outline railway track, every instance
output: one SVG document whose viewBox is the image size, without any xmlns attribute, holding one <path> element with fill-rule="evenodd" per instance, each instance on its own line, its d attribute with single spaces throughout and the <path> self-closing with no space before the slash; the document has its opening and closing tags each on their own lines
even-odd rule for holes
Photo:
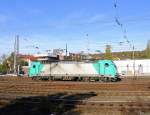
<svg viewBox="0 0 150 115">
<path fill-rule="evenodd" d="M 31 81 L 33 80 L 27 78 L 23 81 L 22 79 L 18 78 L 9 78 L 4 79 L 6 78 L 1 79 L 0 77 L 0 107 L 3 107 L 10 104 L 11 103 L 15 103 L 16 101 L 22 105 L 26 105 L 30 104 L 37 105 L 41 104 L 41 96 L 46 98 L 46 100 L 48 96 L 48 101 L 51 103 L 63 103 L 64 108 L 65 107 L 87 108 L 93 108 L 109 109 L 113 110 L 116 109 L 120 111 L 123 111 L 124 109 L 131 110 L 135 110 L 150 111 L 150 78 L 149 80 L 133 81 L 125 81 L 114 83 L 104 83 L 82 82 L 78 82 L 56 81 Z M 51 95 L 54 95 L 58 93 L 64 93 L 64 97 L 63 97 L 56 98 Z M 88 93 L 88 99 L 86 95 L 83 95 L 87 93 L 87 92 L 91 94 L 89 95 Z M 79 96 L 80 94 L 80 98 L 75 98 Z M 66 96 L 68 97 L 66 99 L 65 96 Z"/>
<path fill-rule="evenodd" d="M 83 107 L 81 108 L 85 107 L 83 108 L 90 107 L 94 108 L 97 107 L 106 108 L 115 109 L 113 108 L 122 109 L 120 108 L 129 109 L 133 108 L 136 109 L 143 109 L 150 110 L 150 102 L 148 103 L 149 102 L 140 103 L 136 102 L 120 101 L 93 101 L 73 100 L 57 99 L 49 99 L 49 101 L 51 101 L 53 103 L 59 103 L 57 102 L 63 101 L 65 106 L 70 106 Z M 19 103 L 34 103 L 39 104 L 40 102 L 40 98 L 39 100 L 37 99 L 35 100 L 29 100 L 25 102 L 20 101 Z"/>
<path fill-rule="evenodd" d="M 96 83 L 88 83 L 80 82 L 82 83 L 70 82 L 55 82 L 45 81 L 47 82 L 42 81 L 38 82 L 27 79 L 24 81 L 21 80 L 21 78 L 19 82 L 18 78 L 17 78 L 16 82 L 14 78 L 11 82 L 12 77 L 10 80 L 9 80 L 2 78 L 4 79 L 0 81 L 0 92 L 1 94 L 5 93 L 10 94 L 21 94 L 46 95 L 50 93 L 51 92 L 84 92 L 91 91 L 95 92 L 99 95 L 104 96 L 150 96 L 150 83 L 148 82 L 144 83 L 146 82 L 123 83 L 104 83 L 100 84 Z"/>
<path fill-rule="evenodd" d="M 22 83 L 18 83 L 12 82 L 14 83 L 9 82 L 5 83 L 7 82 L 3 82 L 1 83 L 0 84 L 0 91 L 4 91 L 3 90 L 7 91 L 15 89 L 19 90 L 22 89 L 28 90 L 32 89 L 43 90 L 65 90 L 63 91 L 68 90 L 98 90 L 96 91 L 101 90 L 105 90 L 122 91 L 150 91 L 150 85 L 148 82 L 147 84 L 145 83 L 141 84 L 143 83 L 137 84 L 136 83 L 130 84 L 106 84 L 108 83 L 102 84 L 90 84 L 92 83 L 86 84 L 78 84 L 74 83 L 70 84 L 66 83 L 57 83 L 59 84 L 51 82 L 45 83 L 24 83 L 26 82 Z"/>
<path fill-rule="evenodd" d="M 85 100 L 80 100 L 64 99 L 51 98 L 47 100 L 51 103 L 62 103 L 63 101 L 63 106 L 65 107 L 69 107 L 84 108 L 88 108 L 88 107 L 92 109 L 92 108 L 96 109 L 95 108 L 103 109 L 101 108 L 107 109 L 105 108 L 110 109 L 117 109 L 121 111 L 125 110 L 125 109 L 129 110 L 127 109 L 143 110 L 150 111 L 150 102 L 145 102 L 129 101 L 101 101 Z M 37 104 L 37 105 L 41 104 L 41 100 L 40 98 L 36 98 L 32 99 L 27 98 L 26 100 L 21 100 L 17 101 L 17 103 L 25 105 L 28 104 Z M 8 100 L 10 101 L 10 97 L 6 102 L 6 99 L 4 102 L 4 100 L 0 102 L 1 106 L 2 104 L 4 105 L 8 103 Z"/>
</svg>

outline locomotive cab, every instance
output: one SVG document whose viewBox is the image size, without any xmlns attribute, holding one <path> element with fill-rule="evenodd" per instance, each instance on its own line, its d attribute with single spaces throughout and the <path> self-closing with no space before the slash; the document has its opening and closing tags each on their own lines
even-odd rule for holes
<svg viewBox="0 0 150 115">
<path fill-rule="evenodd" d="M 94 67 L 99 75 L 104 77 L 101 79 L 105 78 L 106 80 L 105 81 L 107 81 L 107 79 L 109 79 L 113 81 L 117 81 L 118 78 L 117 69 L 115 65 L 112 60 L 101 60 L 97 61 L 95 64 L 94 62 Z"/>
</svg>

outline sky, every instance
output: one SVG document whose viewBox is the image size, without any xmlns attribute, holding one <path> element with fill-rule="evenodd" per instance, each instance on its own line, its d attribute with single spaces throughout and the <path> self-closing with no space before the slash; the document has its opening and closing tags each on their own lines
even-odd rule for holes
<svg viewBox="0 0 150 115">
<path fill-rule="evenodd" d="M 51 50 L 56 48 L 60 48 L 64 49 L 67 42 L 69 52 L 75 52 L 86 51 L 90 48 L 90 52 L 94 52 L 96 50 L 100 50 L 101 52 L 105 52 L 105 46 L 108 44 L 112 46 L 112 51 L 125 51 L 132 50 L 131 46 L 129 45 L 123 37 L 122 31 L 115 21 L 115 17 L 118 16 L 120 21 L 123 25 L 124 29 L 126 29 L 127 38 L 131 44 L 135 46 L 135 50 L 141 50 L 145 49 L 147 42 L 150 38 L 150 0 L 0 0 L 0 55 L 4 54 L 8 54 L 13 51 L 13 47 L 15 36 L 19 34 L 20 40 L 20 53 L 25 54 L 33 54 L 37 52 L 43 53 L 47 50 Z M 117 1 L 117 10 L 115 10 L 114 5 L 115 1 Z M 119 42 L 124 42 L 121 46 Z M 34 48 L 39 46 L 39 49 Z"/>
</svg>

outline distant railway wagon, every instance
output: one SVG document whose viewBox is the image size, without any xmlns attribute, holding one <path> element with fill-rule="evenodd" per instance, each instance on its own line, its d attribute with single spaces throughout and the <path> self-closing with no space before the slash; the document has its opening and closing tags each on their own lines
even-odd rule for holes
<svg viewBox="0 0 150 115">
<path fill-rule="evenodd" d="M 32 61 L 31 66 L 29 69 L 29 77 L 36 78 L 48 78 L 52 80 L 86 80 L 103 81 L 117 81 L 118 79 L 117 69 L 113 61 L 109 60 L 100 60 L 96 62 L 53 62 L 49 63 L 33 62 Z"/>
</svg>

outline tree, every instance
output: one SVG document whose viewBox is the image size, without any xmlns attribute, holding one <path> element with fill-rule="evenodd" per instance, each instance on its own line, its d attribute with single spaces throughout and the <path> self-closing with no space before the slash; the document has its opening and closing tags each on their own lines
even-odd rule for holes
<svg viewBox="0 0 150 115">
<path fill-rule="evenodd" d="M 112 60 L 113 57 L 112 56 L 111 45 L 106 45 L 105 53 L 104 58 L 105 59 Z"/>
<path fill-rule="evenodd" d="M 0 58 L 0 73 L 4 73 L 3 74 L 7 73 L 7 64 L 4 63 L 4 62 L 7 58 L 7 57 L 4 53 Z"/>
<path fill-rule="evenodd" d="M 6 65 L 0 64 L 0 73 L 6 74 L 7 73 L 7 69 Z"/>
<path fill-rule="evenodd" d="M 7 57 L 4 53 L 0 58 L 0 62 L 2 63 Z"/>
<path fill-rule="evenodd" d="M 10 54 L 12 55 L 6 56 L 5 54 L 1 56 L 3 57 L 1 57 L 2 61 L 1 68 L 0 67 L 1 70 L 0 71 L 3 73 L 10 73 L 12 71 L 13 67 L 13 53 Z"/>
<path fill-rule="evenodd" d="M 1 56 L 2 63 L 1 61 L 0 68 L 0 73 L 12 73 L 14 70 L 14 53 L 12 53 L 8 56 L 4 55 Z M 28 66 L 28 63 L 20 58 L 21 57 L 17 57 L 17 65 L 24 66 Z M 17 69 L 17 66 L 16 67 Z"/>
</svg>

